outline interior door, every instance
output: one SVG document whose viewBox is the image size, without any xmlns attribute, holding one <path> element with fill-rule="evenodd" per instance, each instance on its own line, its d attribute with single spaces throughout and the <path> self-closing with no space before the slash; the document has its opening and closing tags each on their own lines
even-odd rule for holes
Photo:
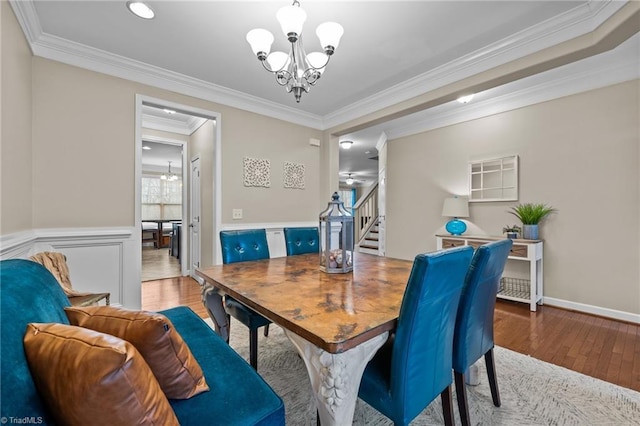
<svg viewBox="0 0 640 426">
<path fill-rule="evenodd" d="M 199 278 L 195 276 L 195 270 L 200 266 L 201 258 L 201 235 L 200 231 L 201 205 L 201 184 L 200 157 L 196 156 L 191 161 L 191 167 L 190 172 L 191 176 L 190 195 L 190 214 L 189 229 L 190 251 L 190 275 L 199 282 Z"/>
</svg>

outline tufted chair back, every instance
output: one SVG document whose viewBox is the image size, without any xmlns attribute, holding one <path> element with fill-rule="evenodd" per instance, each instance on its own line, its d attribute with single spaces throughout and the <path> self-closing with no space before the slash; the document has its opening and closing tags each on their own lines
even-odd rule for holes
<svg viewBox="0 0 640 426">
<path fill-rule="evenodd" d="M 70 303 L 56 279 L 46 268 L 35 262 L 22 259 L 0 260 L 0 288 L 2 296 L 0 300 L 0 317 L 2 341 L 0 358 L 2 383 L 0 399 L 0 410 L 3 416 L 21 418 L 26 416 L 38 418 L 42 416 L 44 424 L 51 421 L 36 388 L 30 372 L 23 348 L 23 337 L 28 323 L 69 323 L 64 310 Z"/>
<path fill-rule="evenodd" d="M 317 227 L 297 227 L 295 228 L 284 228 L 284 234 L 285 238 L 287 255 L 296 255 L 310 253 L 319 253 L 319 235 Z"/>
<path fill-rule="evenodd" d="M 270 256 L 265 229 L 257 229 L 253 230 L 244 230 L 220 231 L 220 238 L 222 250 L 222 259 L 224 264 L 246 261 L 268 259 Z"/>
</svg>

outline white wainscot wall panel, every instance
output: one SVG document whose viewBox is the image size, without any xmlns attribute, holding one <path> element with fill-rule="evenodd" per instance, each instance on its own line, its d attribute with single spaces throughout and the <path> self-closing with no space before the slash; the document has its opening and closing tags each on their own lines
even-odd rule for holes
<svg viewBox="0 0 640 426">
<path fill-rule="evenodd" d="M 66 255 L 72 284 L 75 290 L 85 292 L 111 292 L 111 305 L 122 306 L 133 309 L 141 309 L 140 253 L 136 249 L 134 228 L 75 228 L 73 229 L 41 229 L 4 237 L 0 240 L 2 244 L 0 255 L 1 259 L 14 258 L 27 258 L 38 251 L 57 251 Z"/>
<path fill-rule="evenodd" d="M 71 283 L 76 291 L 97 293 L 102 292 L 111 292 L 111 303 L 115 305 L 121 305 L 123 300 L 123 290 L 124 284 L 122 274 L 122 264 L 123 250 L 122 243 L 107 243 L 98 245 L 72 244 L 55 244 L 56 251 L 66 254 Z"/>
</svg>

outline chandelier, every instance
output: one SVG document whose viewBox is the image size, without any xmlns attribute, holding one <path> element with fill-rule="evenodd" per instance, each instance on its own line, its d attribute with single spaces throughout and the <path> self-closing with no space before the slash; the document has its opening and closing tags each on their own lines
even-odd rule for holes
<svg viewBox="0 0 640 426">
<path fill-rule="evenodd" d="M 291 45 L 289 53 L 278 51 L 270 53 L 271 46 L 274 40 L 273 34 L 264 29 L 254 29 L 249 32 L 246 37 L 254 53 L 261 62 L 264 68 L 275 75 L 278 84 L 285 87 L 288 93 L 292 92 L 298 104 L 303 93 L 308 93 L 311 87 L 317 83 L 336 48 L 344 31 L 342 26 L 334 22 L 326 22 L 318 26 L 316 30 L 323 52 L 313 52 L 306 54 L 302 41 L 302 28 L 307 16 L 297 0 L 294 0 L 292 5 L 281 8 L 276 15 L 284 33 Z"/>
<path fill-rule="evenodd" d="M 178 180 L 178 176 L 175 174 L 171 172 L 171 162 L 173 161 L 168 161 L 168 173 L 166 174 L 162 174 L 161 177 L 162 180 L 173 181 L 174 181 Z"/>
</svg>

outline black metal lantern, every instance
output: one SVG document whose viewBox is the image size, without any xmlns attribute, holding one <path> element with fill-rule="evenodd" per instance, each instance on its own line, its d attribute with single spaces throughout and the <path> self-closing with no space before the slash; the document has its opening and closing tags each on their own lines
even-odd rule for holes
<svg viewBox="0 0 640 426">
<path fill-rule="evenodd" d="M 327 209 L 320 214 L 319 219 L 320 243 L 320 269 L 325 272 L 330 273 L 345 273 L 353 270 L 353 255 L 354 239 L 353 216 L 344 208 L 344 204 L 340 201 L 338 193 L 336 191 L 332 196 L 332 201 L 328 203 Z"/>
</svg>

